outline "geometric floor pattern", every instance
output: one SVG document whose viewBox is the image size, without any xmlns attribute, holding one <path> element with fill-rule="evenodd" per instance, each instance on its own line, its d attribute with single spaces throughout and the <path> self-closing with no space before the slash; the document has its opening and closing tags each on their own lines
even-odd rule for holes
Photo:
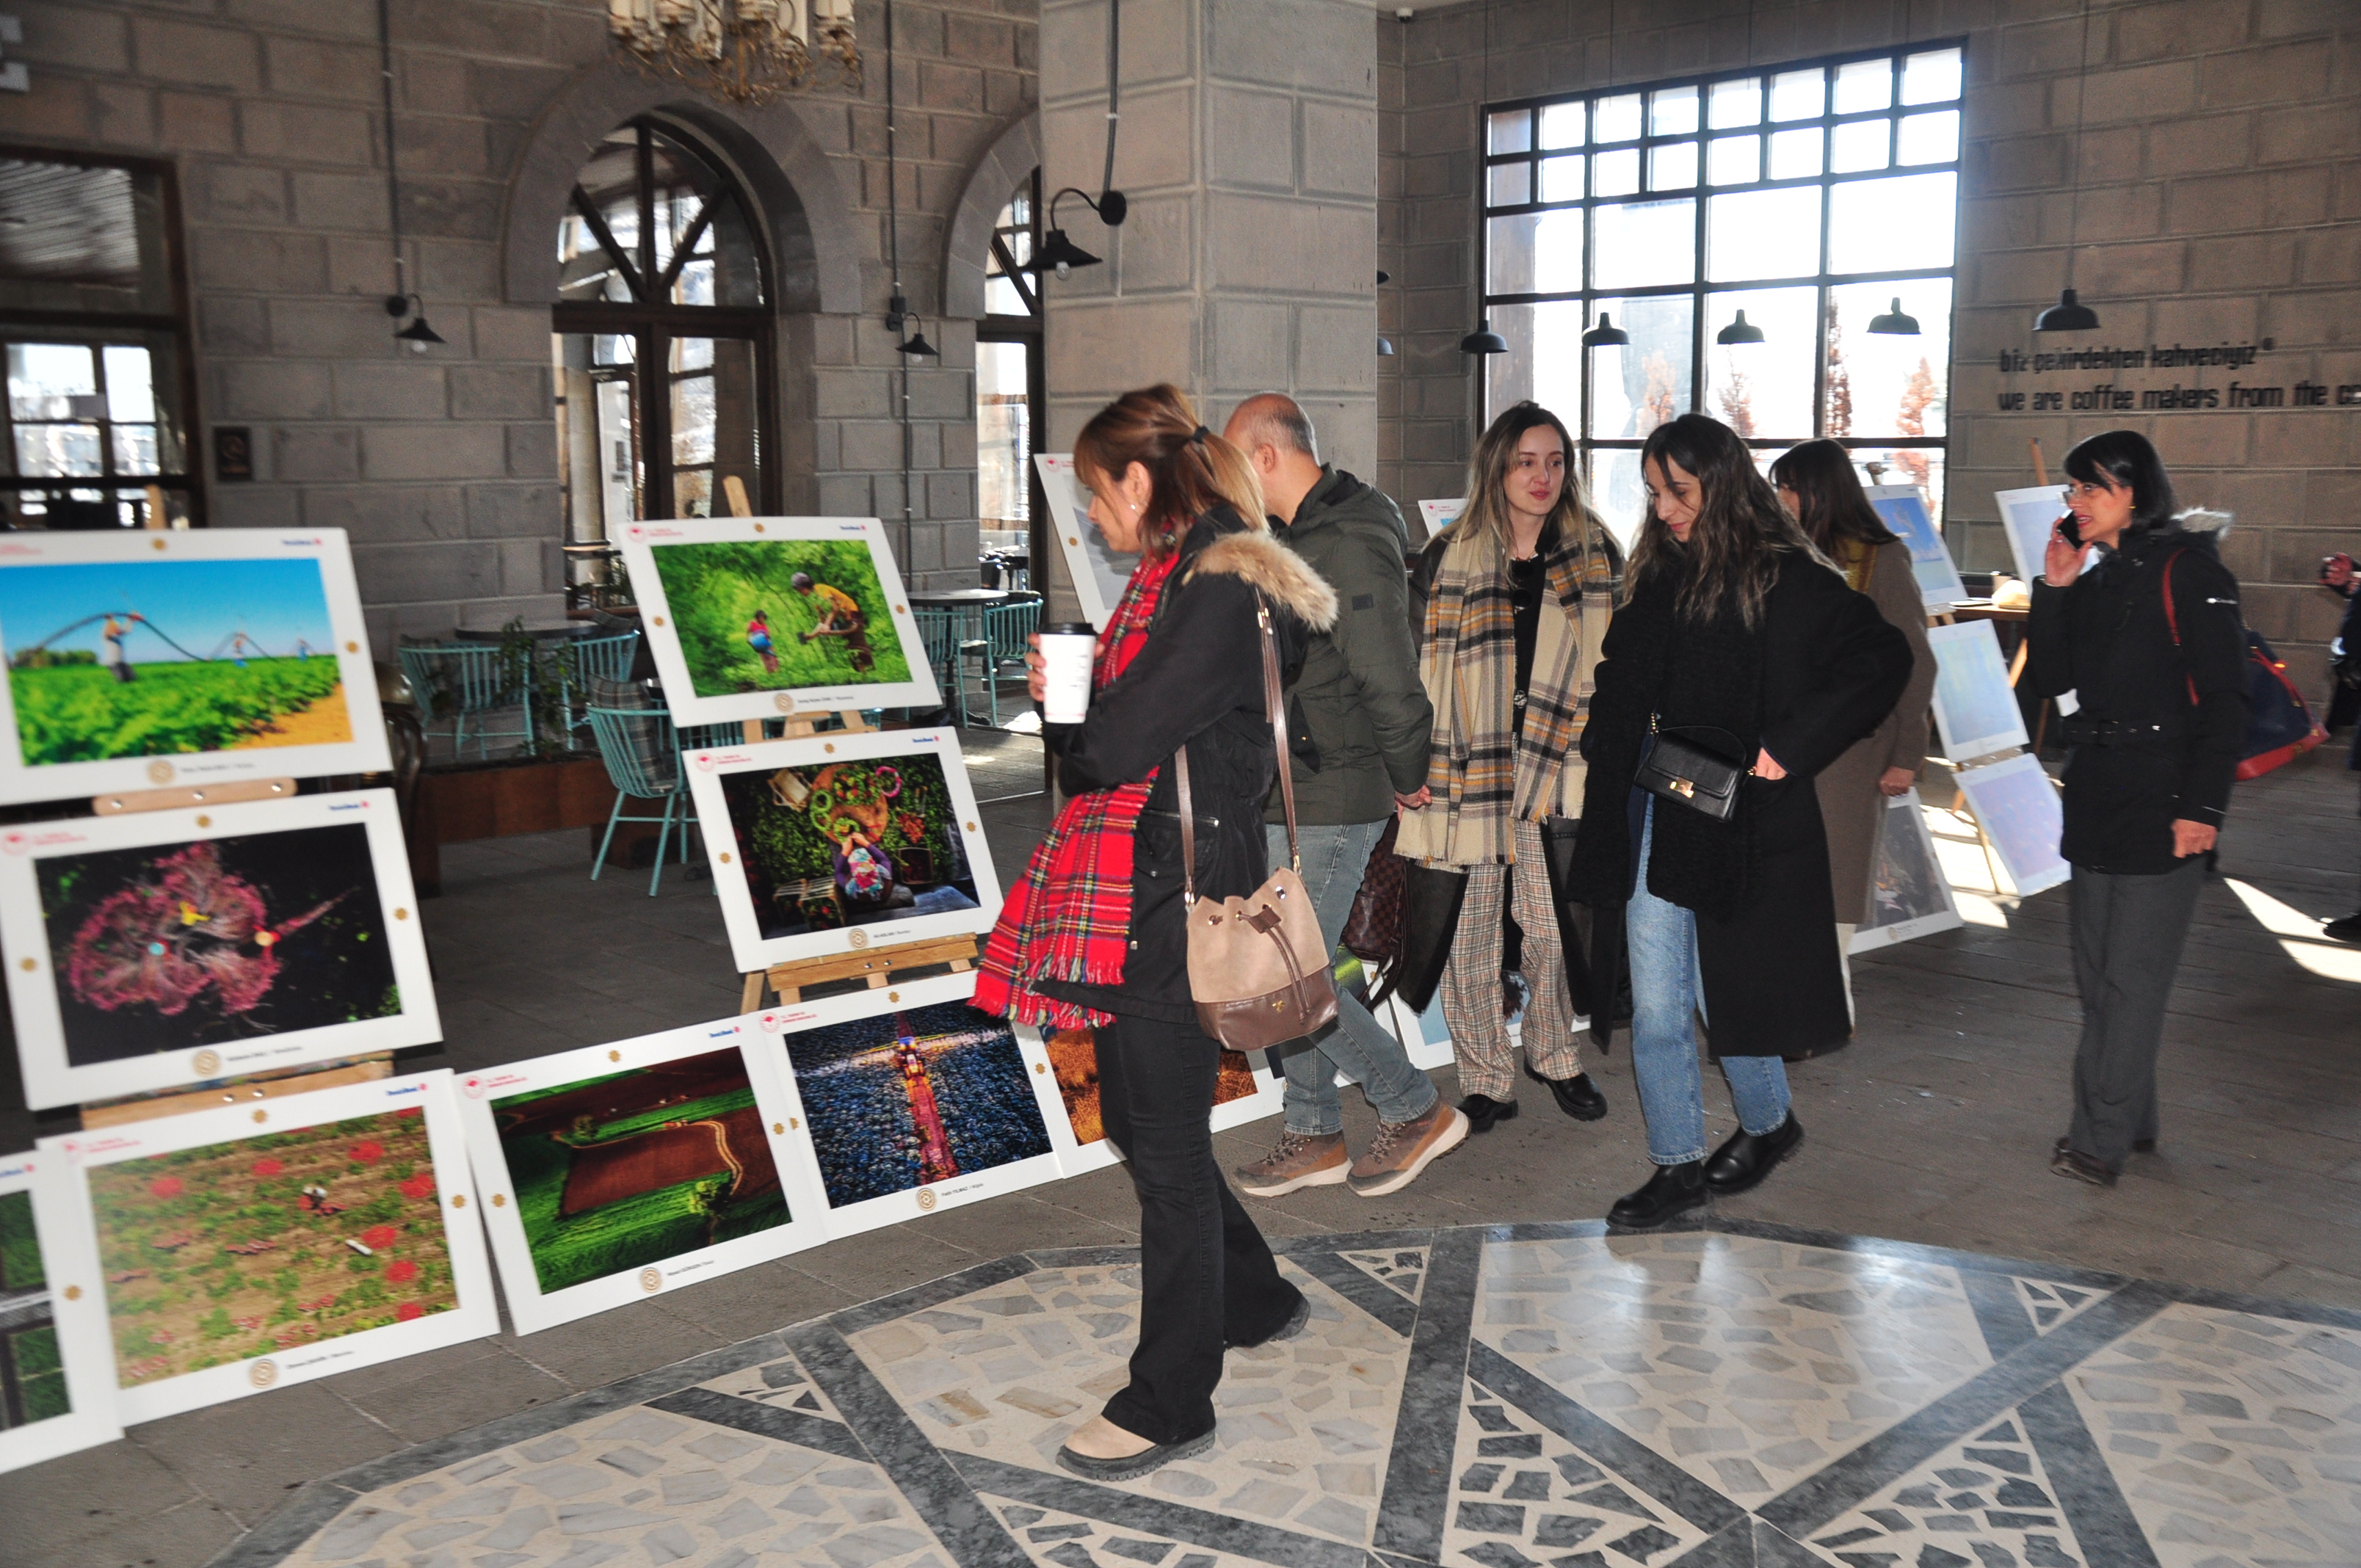
<svg viewBox="0 0 2361 1568">
<path fill-rule="evenodd" d="M 1022 1254 L 317 1480 L 220 1560 L 223 1568 L 2248 1568 L 2361 1563 L 2361 1315 L 1770 1224 L 1710 1220 L 1704 1227 L 1627 1237 L 1585 1223 L 1292 1238 L 1274 1245 L 1313 1305 L 1307 1331 L 1284 1343 L 1230 1354 L 1213 1451 L 1126 1486 L 1089 1484 L 1054 1466 L 1060 1439 L 1124 1382 L 1138 1301 L 1136 1255 L 1119 1248 Z"/>
</svg>

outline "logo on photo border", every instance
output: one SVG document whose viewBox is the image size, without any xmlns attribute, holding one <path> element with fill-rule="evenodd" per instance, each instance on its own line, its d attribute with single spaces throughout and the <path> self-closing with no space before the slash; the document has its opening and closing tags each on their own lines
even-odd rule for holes
<svg viewBox="0 0 2361 1568">
<path fill-rule="evenodd" d="M 197 1051 L 191 1059 L 191 1067 L 195 1075 L 202 1079 L 208 1079 L 217 1075 L 223 1064 L 219 1052 L 207 1048 Z"/>
<path fill-rule="evenodd" d="M 148 780 L 155 784 L 168 784 L 175 775 L 173 764 L 161 759 L 149 762 L 146 771 Z"/>
<path fill-rule="evenodd" d="M 659 1268 L 652 1266 L 642 1269 L 638 1276 L 639 1284 L 643 1292 L 652 1293 L 658 1291 L 663 1286 L 663 1275 Z"/>
<path fill-rule="evenodd" d="M 710 753 L 701 752 L 695 759 L 695 765 L 700 772 L 710 773 L 714 767 L 714 759 Z"/>
<path fill-rule="evenodd" d="M 463 1081 L 461 1086 L 463 1094 L 471 1099 L 482 1099 L 487 1091 L 482 1080 L 478 1078 L 471 1077 Z"/>
<path fill-rule="evenodd" d="M 258 1389 L 269 1388 L 278 1381 L 280 1375 L 280 1368 L 272 1359 L 266 1358 L 256 1361 L 248 1367 L 247 1379 L 252 1387 Z"/>
<path fill-rule="evenodd" d="M 29 847 L 29 839 L 24 832 L 15 831 L 0 837 L 0 850 L 10 855 L 23 855 Z"/>
<path fill-rule="evenodd" d="M 931 1212 L 937 1208 L 939 1201 L 935 1191 L 930 1188 L 922 1188 L 917 1190 L 916 1197 L 917 1205 L 923 1212 Z"/>
</svg>

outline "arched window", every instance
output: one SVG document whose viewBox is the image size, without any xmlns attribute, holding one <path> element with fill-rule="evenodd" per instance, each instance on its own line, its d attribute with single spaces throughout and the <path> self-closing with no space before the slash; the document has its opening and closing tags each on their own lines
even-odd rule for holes
<svg viewBox="0 0 2361 1568">
<path fill-rule="evenodd" d="M 1036 512 L 1032 465 L 1043 394 L 1043 322 L 1037 280 L 1021 270 L 1032 258 L 1038 237 L 1039 175 L 1038 169 L 1021 181 L 996 219 L 985 265 L 986 316 L 978 329 L 976 389 L 979 515 L 984 550 L 1031 554 L 1029 535 Z"/>
<path fill-rule="evenodd" d="M 776 511 L 774 336 L 769 309 L 768 262 L 750 205 L 723 169 L 667 126 L 642 119 L 615 131 L 583 169 L 556 236 L 561 302 L 553 311 L 557 417 L 575 597 L 605 579 L 603 543 L 631 519 L 704 516 L 729 512 L 728 481 L 737 479 L 755 512 Z"/>
</svg>

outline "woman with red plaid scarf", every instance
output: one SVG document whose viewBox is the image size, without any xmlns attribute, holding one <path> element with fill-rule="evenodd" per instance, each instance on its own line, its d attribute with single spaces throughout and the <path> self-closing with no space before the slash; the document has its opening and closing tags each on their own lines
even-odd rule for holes
<svg viewBox="0 0 2361 1568">
<path fill-rule="evenodd" d="M 1287 679 L 1301 665 L 1307 630 L 1334 623 L 1335 598 L 1323 580 L 1267 533 L 1259 486 L 1245 456 L 1202 426 L 1178 389 L 1163 385 L 1128 393 L 1096 414 L 1075 442 L 1075 468 L 1091 491 L 1090 517 L 1113 550 L 1142 556 L 1100 641 L 1090 713 L 1081 725 L 1044 725 L 1069 803 L 1008 897 L 981 960 L 975 1006 L 1047 1027 L 1093 1027 L 1104 1126 L 1126 1157 L 1141 1207 L 1142 1306 L 1129 1382 L 1058 1453 L 1064 1468 L 1094 1480 L 1126 1480 L 1211 1447 L 1224 1348 L 1264 1343 L 1299 1332 L 1310 1311 L 1222 1177 L 1209 1131 L 1220 1047 L 1199 1027 L 1187 972 L 1180 826 L 1171 755 L 1187 745 L 1195 820 L 1197 895 L 1216 900 L 1252 892 L 1267 874 L 1262 814 L 1277 764 L 1262 690 L 1257 610 L 1268 605 Z M 1031 656 L 1033 697 L 1044 695 L 1038 652 Z"/>
</svg>

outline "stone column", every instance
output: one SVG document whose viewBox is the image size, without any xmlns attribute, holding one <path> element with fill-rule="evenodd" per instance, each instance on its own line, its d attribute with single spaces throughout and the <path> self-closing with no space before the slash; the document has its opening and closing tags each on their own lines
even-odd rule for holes
<svg viewBox="0 0 2361 1568">
<path fill-rule="evenodd" d="M 1168 379 L 1183 389 L 1216 430 L 1240 398 L 1268 389 L 1295 394 L 1317 424 L 1323 458 L 1373 477 L 1377 454 L 1377 109 L 1375 16 L 1366 0 L 1121 0 L 1121 118 L 1114 181 L 1131 200 L 1127 223 L 1109 230 L 1072 195 L 1057 208 L 1060 227 L 1105 264 L 1047 279 L 1049 448 L 1064 449 L 1093 411 L 1123 390 Z M 1107 0 L 1046 0 L 1041 13 L 1044 192 L 1071 185 L 1097 194 L 1104 160 Z"/>
</svg>

